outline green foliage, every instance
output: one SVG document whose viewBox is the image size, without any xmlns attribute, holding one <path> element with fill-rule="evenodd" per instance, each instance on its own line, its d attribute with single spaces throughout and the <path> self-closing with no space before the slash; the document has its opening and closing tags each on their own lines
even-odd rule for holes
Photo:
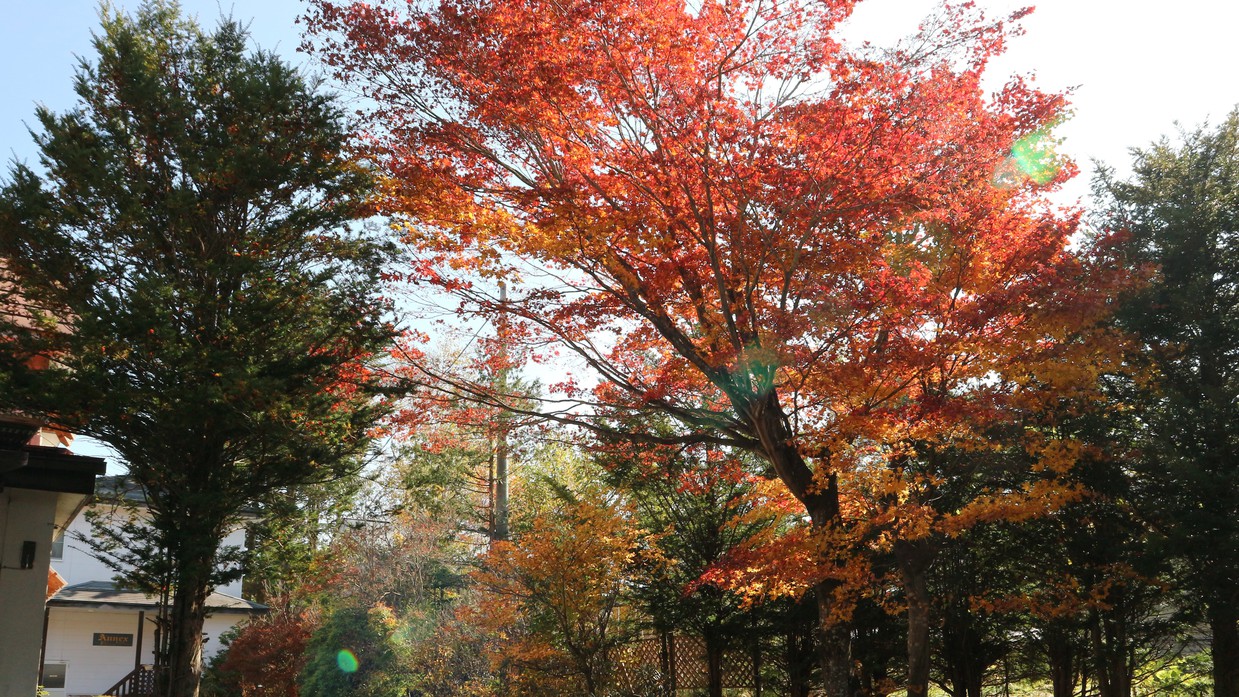
<svg viewBox="0 0 1239 697">
<path fill-rule="evenodd" d="M 1119 181 L 1105 171 L 1095 185 L 1106 201 L 1105 224 L 1127 231 L 1128 239 L 1121 249 L 1129 265 L 1152 273 L 1150 283 L 1126 301 L 1121 314 L 1122 325 L 1139 336 L 1142 351 L 1132 358 L 1146 365 L 1152 378 L 1141 403 L 1141 415 L 1149 427 L 1141 432 L 1147 455 L 1141 459 L 1138 486 L 1155 508 L 1149 509 L 1168 527 L 1170 546 L 1193 556 L 1189 577 L 1205 599 L 1233 581 L 1239 571 L 1239 470 L 1232 465 L 1239 448 L 1239 327 L 1239 241 L 1233 233 L 1239 226 L 1239 112 L 1232 113 L 1214 132 L 1202 129 L 1186 134 L 1180 146 L 1165 139 L 1136 154 L 1132 181 Z"/>
<path fill-rule="evenodd" d="M 776 516 L 760 514 L 754 488 L 753 464 L 740 457 L 700 448 L 641 448 L 639 454 L 620 446 L 602 456 L 610 481 L 632 501 L 640 523 L 664 562 L 643 569 L 634 593 L 657 627 L 704 634 L 725 644 L 743 634 L 752 634 L 760 617 L 742 606 L 741 597 L 711 584 L 698 583 L 702 576 L 752 537 L 776 527 L 781 522 Z M 638 461 L 660 461 L 659 469 L 642 473 Z"/>
<path fill-rule="evenodd" d="M 177 616 L 171 637 L 179 692 L 189 689 L 205 590 L 219 581 L 220 541 L 246 506 L 308 482 L 330 479 L 350 470 L 369 444 L 368 430 L 386 406 L 374 396 L 377 380 L 364 365 L 392 338 L 384 302 L 375 294 L 389 247 L 348 226 L 365 213 L 370 176 L 342 153 L 348 136 L 341 109 L 296 71 L 270 54 L 247 51 L 247 35 L 236 22 L 224 21 L 211 33 L 180 17 L 176 3 L 154 0 L 131 16 L 105 9 L 93 60 L 82 59 L 75 79 L 78 107 L 62 115 L 38 109 L 40 169 L 15 164 L 0 192 L 0 255 L 18 313 L 3 316 L 0 381 L 5 408 L 38 415 L 105 442 L 121 456 L 150 508 L 149 529 L 128 541 L 150 559 L 166 554 Z M 150 579 L 136 574 L 129 581 L 151 591 Z M 30 356 L 55 357 L 43 371 Z"/>
<path fill-rule="evenodd" d="M 485 534 L 489 526 L 488 507 L 483 505 L 488 496 L 491 453 L 487 448 L 452 425 L 440 425 L 433 440 L 422 438 L 402 443 L 396 459 L 395 483 L 399 490 L 397 506 L 403 510 L 422 510 L 442 519 L 457 520 L 462 528 Z M 438 447 L 438 439 L 451 439 L 452 447 Z"/>
<path fill-rule="evenodd" d="M 356 474 L 347 474 L 340 478 L 272 491 L 264 502 L 258 519 L 250 523 L 245 562 L 246 596 L 261 601 L 265 598 L 290 594 L 309 572 L 316 554 L 331 534 L 346 530 L 347 518 L 357 506 L 363 482 Z"/>
<path fill-rule="evenodd" d="M 1142 428 L 1133 436 L 1142 454 L 1132 462 L 1134 500 L 1154 531 L 1150 543 L 1177 560 L 1176 579 L 1189 593 L 1180 596 L 1186 608 L 1206 614 L 1212 626 L 1217 694 L 1234 694 L 1239 688 L 1239 598 L 1233 580 L 1239 577 L 1239 425 L 1239 236 L 1239 111 L 1234 111 L 1215 129 L 1202 128 L 1183 134 L 1180 144 L 1164 139 L 1135 154 L 1132 179 L 1123 182 L 1104 170 L 1094 185 L 1104 204 L 1101 224 L 1127 233 L 1119 250 L 1127 264 L 1148 274 L 1150 282 L 1126 299 L 1119 315 L 1120 325 L 1138 337 L 1140 347 L 1129 359 L 1146 371 L 1147 379 L 1133 390 Z"/>
<path fill-rule="evenodd" d="M 1185 697 L 1205 697 L 1213 693 L 1213 683 L 1208 677 L 1211 658 L 1207 651 L 1183 656 L 1165 665 L 1152 674 L 1147 685 L 1142 687 L 1139 693 L 1142 697 L 1148 696 Z"/>
<path fill-rule="evenodd" d="M 411 679 L 402 668 L 409 648 L 397 632 L 399 623 L 392 611 L 384 606 L 377 605 L 372 608 L 344 607 L 334 612 L 311 638 L 306 650 L 306 663 L 298 680 L 300 694 L 306 697 L 403 697 Z"/>
</svg>

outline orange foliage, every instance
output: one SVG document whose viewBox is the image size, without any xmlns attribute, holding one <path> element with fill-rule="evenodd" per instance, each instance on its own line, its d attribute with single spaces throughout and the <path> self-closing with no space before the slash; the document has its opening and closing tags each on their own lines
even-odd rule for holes
<svg viewBox="0 0 1239 697">
<path fill-rule="evenodd" d="M 596 694 L 610 677 L 615 648 L 628 638 L 630 610 L 622 598 L 640 547 L 640 532 L 628 517 L 628 513 L 594 497 L 534 517 L 530 529 L 515 542 L 494 542 L 474 580 L 482 587 L 478 604 L 462 609 L 462 620 L 486 628 L 496 639 L 489 656 L 496 671 L 511 671 L 511 678 L 528 694 Z"/>
<path fill-rule="evenodd" d="M 1099 372 L 1117 365 L 1119 339 L 1094 329 L 1119 278 L 1070 245 L 1080 213 L 1051 207 L 1042 194 L 1076 173 L 1073 165 L 1054 154 L 1048 132 L 1066 113 L 1066 100 L 1015 77 L 990 96 L 980 87 L 987 64 L 1015 32 L 1021 13 L 1001 22 L 986 19 L 969 3 L 946 9 L 917 36 L 889 53 L 847 47 L 835 36 L 853 1 L 534 0 L 457 0 L 432 5 L 314 1 L 307 20 L 319 52 L 340 77 L 375 99 L 368 153 L 389 175 L 384 208 L 397 217 L 414 258 L 410 274 L 458 297 L 461 313 L 504 318 L 511 342 L 537 355 L 551 345 L 578 356 L 603 379 L 590 394 L 569 379 L 542 409 L 550 418 L 614 432 L 652 412 L 674 417 L 675 433 L 628 433 L 647 442 L 709 443 L 757 452 L 813 520 L 784 539 L 758 540 L 718 576 L 749 584 L 756 595 L 790 592 L 828 578 L 849 587 L 868 578 L 863 555 L 894 540 L 953 534 L 980 521 L 1034 515 L 1076 495 L 1052 475 L 1017 490 L 985 486 L 958 512 L 933 510 L 934 488 L 954 473 L 907 468 L 920 451 L 986 449 L 994 426 L 1087 397 Z M 1036 467 L 1055 476 L 1071 468 L 1075 446 L 1044 439 L 1028 446 Z M 513 407 L 510 397 L 458 379 L 447 387 L 495 406 Z M 497 278 L 523 283 L 520 302 L 499 302 L 491 288 Z M 1001 446 L 1025 447 L 1020 434 Z"/>
</svg>

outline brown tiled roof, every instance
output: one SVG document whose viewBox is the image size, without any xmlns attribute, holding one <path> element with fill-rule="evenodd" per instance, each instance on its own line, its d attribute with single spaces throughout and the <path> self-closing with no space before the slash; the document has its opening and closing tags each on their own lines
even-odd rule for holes
<svg viewBox="0 0 1239 697">
<path fill-rule="evenodd" d="M 66 586 L 66 582 L 60 574 L 53 568 L 49 568 L 47 590 L 45 599 L 53 597 L 57 592 Z"/>
<path fill-rule="evenodd" d="M 100 609 L 108 607 L 141 609 L 158 607 L 158 599 L 141 592 L 117 587 L 112 582 L 100 581 L 92 581 L 64 587 L 57 592 L 47 602 L 47 607 L 85 607 Z M 251 614 L 267 612 L 267 606 L 223 593 L 214 592 L 207 599 L 207 606 L 210 614 L 224 614 L 228 613 Z"/>
</svg>

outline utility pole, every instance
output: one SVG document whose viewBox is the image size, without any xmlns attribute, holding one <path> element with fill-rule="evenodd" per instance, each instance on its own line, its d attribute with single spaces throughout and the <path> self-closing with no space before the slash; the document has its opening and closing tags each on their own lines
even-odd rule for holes
<svg viewBox="0 0 1239 697">
<path fill-rule="evenodd" d="M 493 500 L 494 520 L 492 540 L 506 540 L 509 534 L 508 507 L 508 446 L 507 442 L 508 416 L 504 410 L 498 414 L 498 421 L 494 447 L 494 496 Z M 497 326 L 499 337 L 499 356 L 500 366 L 497 378 L 497 388 L 502 400 L 506 399 L 508 391 L 508 350 L 507 291 L 505 281 L 499 281 L 499 299 L 501 310 Z"/>
</svg>

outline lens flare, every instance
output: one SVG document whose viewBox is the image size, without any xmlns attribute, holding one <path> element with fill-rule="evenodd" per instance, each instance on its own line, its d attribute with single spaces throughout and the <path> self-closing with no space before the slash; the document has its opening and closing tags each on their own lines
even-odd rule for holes
<svg viewBox="0 0 1239 697">
<path fill-rule="evenodd" d="M 337 655 L 337 664 L 340 670 L 345 673 L 352 673 L 357 671 L 359 667 L 359 662 L 354 653 L 350 650 L 346 649 L 341 649 Z"/>
<path fill-rule="evenodd" d="M 1045 184 L 1052 180 L 1057 173 L 1058 169 L 1054 149 L 1056 141 L 1043 132 L 1038 131 L 1016 142 L 1012 150 L 1012 155 L 1019 170 L 1028 177 L 1039 184 Z"/>
<path fill-rule="evenodd" d="M 1061 168 L 1061 163 L 1056 151 L 1059 140 L 1050 135 L 1049 128 L 1043 128 L 1020 139 L 1012 145 L 1010 155 L 1000 164 L 994 173 L 993 180 L 995 185 L 1006 188 L 1013 187 L 1029 181 L 1039 184 L 1046 184 L 1054 180 Z"/>
</svg>

